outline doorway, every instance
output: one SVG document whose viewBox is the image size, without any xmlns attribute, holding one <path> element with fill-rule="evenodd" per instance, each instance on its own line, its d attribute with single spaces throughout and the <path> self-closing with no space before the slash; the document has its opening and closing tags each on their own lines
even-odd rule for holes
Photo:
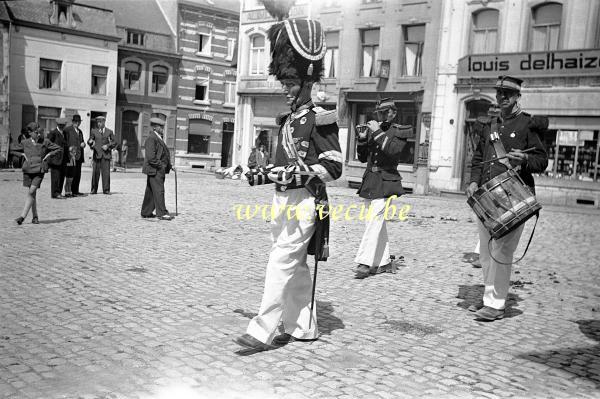
<svg viewBox="0 0 600 399">
<path fill-rule="evenodd" d="M 127 162 L 135 162 L 138 157 L 139 145 L 137 133 L 138 131 L 139 117 L 139 113 L 136 111 L 128 110 L 123 112 L 121 132 L 122 136 L 122 140 L 127 140 L 128 147 Z"/>
<path fill-rule="evenodd" d="M 489 100 L 483 99 L 478 100 L 473 100 L 466 103 L 466 115 L 464 127 L 464 132 L 463 169 L 461 186 L 461 190 L 465 190 L 467 185 L 470 183 L 471 167 L 471 161 L 474 153 L 479 142 L 480 137 L 474 128 L 478 117 L 487 117 L 489 108 L 492 104 Z"/>
<path fill-rule="evenodd" d="M 230 166 L 230 162 L 232 154 L 232 142 L 234 130 L 234 124 L 229 122 L 223 122 L 222 138 L 221 159 L 221 167 L 225 167 Z"/>
</svg>

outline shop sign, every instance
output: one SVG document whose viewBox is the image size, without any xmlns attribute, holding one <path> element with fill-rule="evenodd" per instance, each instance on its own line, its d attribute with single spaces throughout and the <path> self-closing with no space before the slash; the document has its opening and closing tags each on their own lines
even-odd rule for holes
<svg viewBox="0 0 600 399">
<path fill-rule="evenodd" d="M 571 131 L 559 130 L 557 133 L 557 143 L 558 145 L 569 146 L 576 146 L 578 141 L 578 131 L 576 130 Z"/>
<path fill-rule="evenodd" d="M 582 141 L 593 141 L 594 139 L 594 132 L 591 130 L 581 130 L 579 133 L 579 140 Z"/>
<path fill-rule="evenodd" d="M 495 78 L 500 75 L 512 75 L 520 77 L 529 76 L 539 77 L 550 76 L 596 76 L 600 75 L 600 49 L 592 49 L 590 50 L 574 50 L 539 52 L 509 53 L 479 54 L 467 55 L 459 60 L 457 73 L 459 78 Z"/>
</svg>

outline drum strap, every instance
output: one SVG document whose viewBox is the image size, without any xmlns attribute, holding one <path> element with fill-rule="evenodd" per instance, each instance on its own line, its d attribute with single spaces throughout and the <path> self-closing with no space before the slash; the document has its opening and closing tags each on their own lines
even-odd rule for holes
<svg viewBox="0 0 600 399">
<path fill-rule="evenodd" d="M 497 118 L 491 125 L 490 135 L 490 139 L 493 145 L 498 161 L 508 168 L 508 169 L 512 169 L 512 166 L 506 157 L 506 152 L 504 147 L 499 137 L 498 128 L 499 123 Z"/>
<path fill-rule="evenodd" d="M 531 243 L 535 230 L 539 217 L 539 211 L 535 213 L 536 220 L 526 247 L 524 252 L 522 256 L 517 259 L 516 261 L 508 263 L 501 262 L 494 258 L 492 254 L 491 245 L 493 239 L 491 236 L 488 242 L 488 250 L 490 254 L 490 257 L 496 262 L 500 264 L 507 265 L 511 265 L 511 264 L 520 262 L 525 256 Z"/>
</svg>

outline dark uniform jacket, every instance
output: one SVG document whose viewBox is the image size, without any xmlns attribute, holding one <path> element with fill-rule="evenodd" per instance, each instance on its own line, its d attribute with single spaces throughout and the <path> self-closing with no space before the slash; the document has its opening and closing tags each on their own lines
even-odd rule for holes
<svg viewBox="0 0 600 399">
<path fill-rule="evenodd" d="M 547 118 L 538 116 L 533 117 L 525 112 L 521 112 L 515 116 L 500 120 L 498 124 L 498 133 L 502 144 L 507 153 L 514 149 L 524 150 L 534 148 L 528 155 L 528 160 L 522 164 L 518 173 L 526 185 L 534 192 L 534 181 L 532 173 L 542 173 L 548 165 L 547 153 L 538 135 L 542 135 L 548 125 Z M 507 167 L 498 161 L 494 161 L 496 154 L 490 137 L 491 123 L 476 122 L 475 129 L 481 136 L 472 159 L 471 175 L 470 182 L 475 182 L 480 186 L 500 174 L 506 172 Z M 512 167 L 517 163 L 511 162 Z M 481 161 L 492 161 L 485 163 Z"/>
<path fill-rule="evenodd" d="M 114 134 L 112 130 L 105 127 L 102 133 L 97 129 L 92 129 L 88 142 L 91 146 L 92 140 L 93 140 L 94 159 L 111 159 L 111 150 L 117 146 Z M 106 145 L 108 146 L 107 150 L 103 150 L 101 146 Z"/>
<path fill-rule="evenodd" d="M 68 147 L 73 147 L 75 152 L 75 161 L 78 163 L 82 163 L 84 160 L 83 152 L 83 148 L 81 147 L 81 143 L 84 143 L 84 139 L 83 134 L 81 130 L 72 125 L 65 128 L 64 133 L 65 134 Z"/>
<path fill-rule="evenodd" d="M 162 139 L 153 130 L 149 135 L 145 142 L 145 157 L 142 172 L 150 177 L 160 173 L 168 174 L 172 167 L 170 160 L 170 154 L 168 148 Z"/>
<path fill-rule="evenodd" d="M 48 163 L 52 166 L 57 166 L 66 165 L 69 159 L 69 155 L 68 145 L 66 139 L 63 132 L 65 131 L 61 132 L 56 128 L 49 132 L 47 138 L 52 142 L 62 148 L 48 159 Z"/>
<path fill-rule="evenodd" d="M 367 164 L 358 193 L 361 198 L 372 199 L 385 198 L 395 195 L 401 196 L 404 192 L 401 182 L 402 179 L 397 169 L 398 164 L 403 150 L 407 143 L 406 138 L 412 135 L 412 127 L 395 124 L 388 125 L 385 121 L 381 129 L 369 134 L 363 139 L 358 139 L 357 148 L 357 152 L 359 161 Z"/>
<path fill-rule="evenodd" d="M 308 253 L 315 256 L 316 261 L 325 261 L 329 255 L 328 248 L 329 232 L 328 199 L 325 185 L 326 181 L 338 179 L 342 173 L 342 156 L 338 137 L 337 114 L 336 110 L 325 110 L 319 107 L 314 107 L 311 101 L 296 112 L 284 114 L 277 117 L 276 121 L 280 126 L 274 164 L 275 167 L 282 166 L 298 165 L 298 161 L 290 158 L 289 151 L 292 145 L 297 151 L 298 158 L 302 160 L 303 165 L 296 167 L 306 170 L 317 172 L 320 176 L 311 176 L 295 174 L 291 182 L 287 184 L 276 184 L 276 190 L 280 192 L 304 187 L 315 197 L 316 207 L 325 212 L 317 211 L 315 231 L 309 243 Z M 251 173 L 247 175 L 251 185 L 273 183 L 262 173 Z"/>
<path fill-rule="evenodd" d="M 43 158 L 49 153 L 57 153 L 64 150 L 62 147 L 52 142 L 48 139 L 42 139 L 36 142 L 35 142 L 30 138 L 23 138 L 22 142 L 17 146 L 16 151 L 24 153 L 26 159 L 22 166 L 22 171 L 25 173 L 32 174 L 43 173 L 47 172 L 47 168 L 43 164 Z"/>
</svg>

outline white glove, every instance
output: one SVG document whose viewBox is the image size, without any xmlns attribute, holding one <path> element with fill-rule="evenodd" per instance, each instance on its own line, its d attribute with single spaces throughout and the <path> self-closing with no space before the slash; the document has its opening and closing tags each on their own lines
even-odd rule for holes
<svg viewBox="0 0 600 399">
<path fill-rule="evenodd" d="M 267 175 L 270 180 L 276 183 L 284 185 L 291 183 L 294 177 L 294 173 L 296 168 L 292 165 L 286 167 L 282 166 L 273 168 Z"/>
</svg>

